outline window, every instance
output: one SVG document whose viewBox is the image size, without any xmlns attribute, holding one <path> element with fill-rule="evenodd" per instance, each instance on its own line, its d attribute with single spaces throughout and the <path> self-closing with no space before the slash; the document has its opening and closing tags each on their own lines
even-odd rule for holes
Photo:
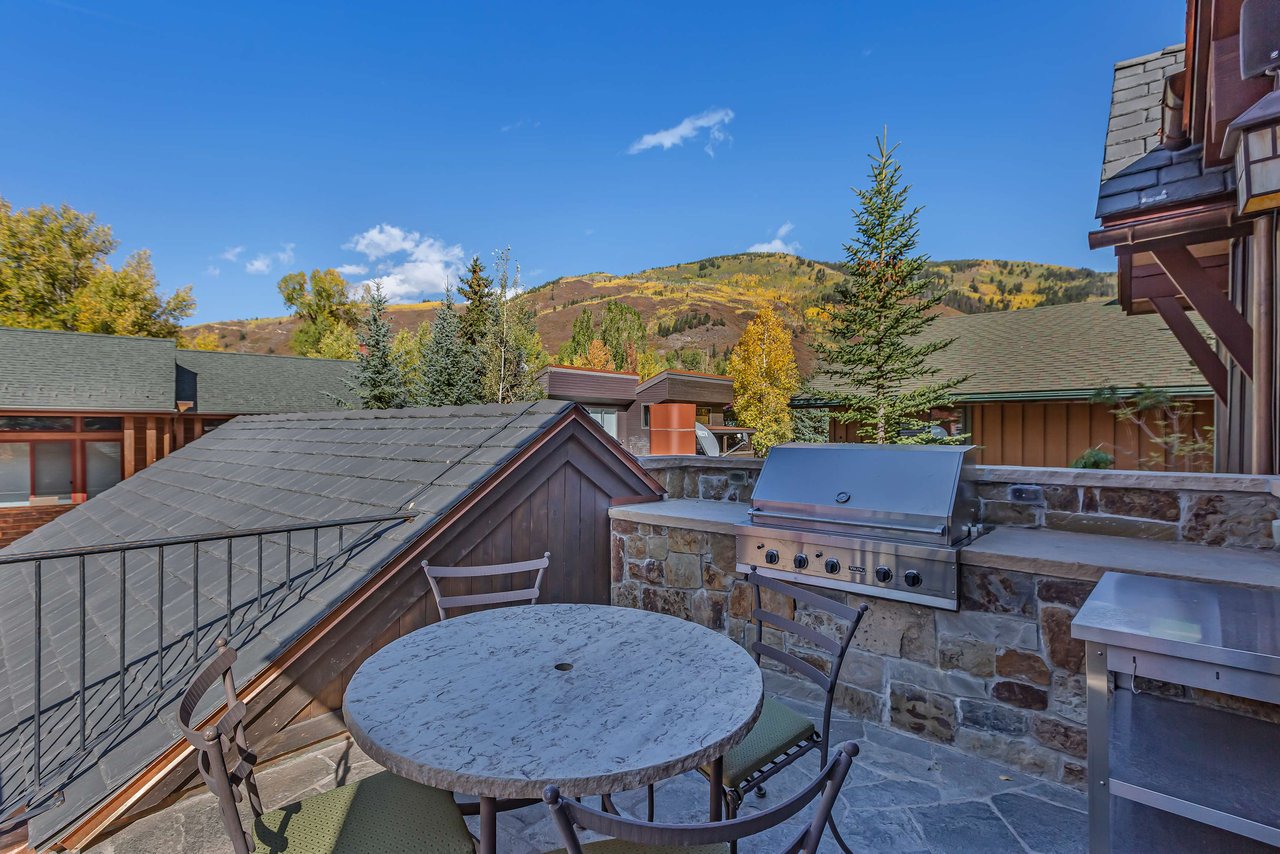
<svg viewBox="0 0 1280 854">
<path fill-rule="evenodd" d="M 74 493 L 73 476 L 73 443 L 69 441 L 32 442 L 33 470 L 33 488 L 31 493 L 32 499 L 39 499 L 61 501 L 71 501 Z"/>
<path fill-rule="evenodd" d="M 647 430 L 650 426 L 650 404 L 642 404 L 642 427 Z"/>
<path fill-rule="evenodd" d="M 711 408 L 706 406 L 697 406 L 695 410 L 695 422 L 710 426 L 711 420 Z"/>
<path fill-rule="evenodd" d="M 618 410 L 613 408 L 590 406 L 586 408 L 591 417 L 595 420 L 614 438 L 618 439 Z"/>
<path fill-rule="evenodd" d="M 26 443 L 0 443 L 0 506 L 29 503 L 31 487 L 30 445 Z"/>
<path fill-rule="evenodd" d="M 123 428 L 123 422 L 121 418 L 117 417 L 85 417 L 83 420 L 83 430 L 89 432 L 121 432 Z"/>
<path fill-rule="evenodd" d="M 86 441 L 84 445 L 86 465 L 86 493 L 88 498 L 94 497 L 122 480 L 122 444 L 117 441 Z"/>
<path fill-rule="evenodd" d="M 74 430 L 74 418 L 69 416 L 0 416 L 0 431 L 37 432 L 69 432 Z"/>
</svg>

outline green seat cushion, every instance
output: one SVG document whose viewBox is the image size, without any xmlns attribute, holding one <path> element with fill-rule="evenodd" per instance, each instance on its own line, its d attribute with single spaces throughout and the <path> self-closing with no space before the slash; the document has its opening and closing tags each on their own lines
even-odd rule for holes
<svg viewBox="0 0 1280 854">
<path fill-rule="evenodd" d="M 815 734 L 816 728 L 810 719 L 771 697 L 766 697 L 763 702 L 761 714 L 746 738 L 725 755 L 723 785 L 733 788 L 768 763 Z M 709 766 L 703 773 L 709 772 Z"/>
<path fill-rule="evenodd" d="M 583 844 L 583 854 L 635 854 L 726 854 L 730 851 L 728 843 L 695 846 L 649 845 L 612 839 Z M 566 854 L 565 849 L 560 849 L 552 854 Z"/>
<path fill-rule="evenodd" d="M 307 798 L 261 816 L 254 824 L 255 854 L 395 854 L 474 854 L 474 844 L 451 793 L 405 780 L 389 772 L 381 772 L 365 779 Z"/>
</svg>

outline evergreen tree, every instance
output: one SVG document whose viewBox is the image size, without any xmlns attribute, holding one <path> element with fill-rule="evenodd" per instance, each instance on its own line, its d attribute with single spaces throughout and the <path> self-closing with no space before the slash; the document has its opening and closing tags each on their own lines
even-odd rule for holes
<svg viewBox="0 0 1280 854">
<path fill-rule="evenodd" d="M 932 410 L 953 405 L 951 391 L 961 380 L 934 380 L 939 370 L 929 364 L 930 357 L 950 344 L 950 340 L 920 341 L 918 337 L 937 319 L 932 310 L 944 296 L 926 273 L 927 256 L 917 253 L 919 208 L 908 208 L 909 185 L 902 185 L 901 168 L 885 138 L 877 138 L 877 153 L 871 155 L 870 188 L 854 190 L 858 204 L 853 211 L 857 231 L 846 250 L 845 277 L 835 286 L 834 303 L 829 306 L 825 340 L 817 342 L 822 364 L 820 373 L 835 379 L 837 392 L 826 396 L 845 409 L 834 414 L 843 422 L 854 422 L 861 437 L 878 443 L 923 443 L 939 441 L 930 433 Z"/>
<path fill-rule="evenodd" d="M 584 307 L 578 317 L 574 320 L 570 338 L 561 348 L 559 355 L 561 363 L 569 365 L 576 364 L 581 358 L 585 357 L 592 341 L 596 339 L 596 334 L 593 319 L 588 308 Z"/>
<path fill-rule="evenodd" d="M 387 300 L 380 282 L 375 282 L 368 294 L 366 315 L 361 319 L 361 327 L 356 335 L 360 346 L 358 354 L 354 380 L 347 383 L 348 387 L 357 397 L 363 409 L 387 409 L 402 408 L 408 404 L 408 394 L 401 365 L 393 352 L 391 327 L 386 315 Z"/>
<path fill-rule="evenodd" d="M 540 398 L 545 394 L 535 379 L 537 373 L 547 361 L 531 310 L 516 303 L 515 298 L 519 290 L 519 265 L 515 268 L 514 278 L 510 274 L 510 252 L 508 248 L 497 252 L 498 287 L 487 330 L 481 342 L 482 398 L 487 402 L 507 403 Z"/>
<path fill-rule="evenodd" d="M 646 342 L 646 329 L 644 321 L 636 309 L 620 301 L 611 301 L 606 303 L 601 322 L 600 339 L 610 352 L 616 370 L 634 369 L 634 364 L 629 364 L 628 353 L 635 348 L 641 348 Z"/>
<path fill-rule="evenodd" d="M 465 405 L 480 402 L 479 360 L 476 349 L 462 338 L 462 320 L 455 308 L 451 290 L 446 289 L 444 303 L 438 311 L 422 350 L 420 360 L 421 370 L 420 381 L 412 388 L 414 405 L 431 406 Z"/>
<path fill-rule="evenodd" d="M 485 269 L 478 256 L 473 256 L 467 270 L 467 276 L 460 285 L 459 294 L 467 303 L 461 322 L 461 333 L 463 340 L 474 346 L 478 345 L 486 333 L 495 307 L 495 297 L 492 278 L 484 275 Z"/>
</svg>

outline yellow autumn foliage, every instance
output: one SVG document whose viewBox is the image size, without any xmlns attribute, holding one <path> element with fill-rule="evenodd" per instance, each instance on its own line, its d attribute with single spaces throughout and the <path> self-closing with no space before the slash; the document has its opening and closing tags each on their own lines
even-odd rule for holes
<svg viewBox="0 0 1280 854">
<path fill-rule="evenodd" d="M 790 401 L 800 387 L 800 376 L 795 359 L 790 332 L 771 306 L 766 305 L 747 326 L 728 360 L 728 371 L 734 382 L 734 412 L 740 425 L 756 430 L 751 440 L 756 456 L 764 456 L 771 446 L 792 440 L 794 434 Z"/>
</svg>

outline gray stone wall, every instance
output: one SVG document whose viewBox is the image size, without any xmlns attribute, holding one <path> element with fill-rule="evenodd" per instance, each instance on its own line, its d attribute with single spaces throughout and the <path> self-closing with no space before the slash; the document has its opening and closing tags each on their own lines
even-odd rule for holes
<svg viewBox="0 0 1280 854">
<path fill-rule="evenodd" d="M 1118 471 L 1096 471 L 1018 467 L 977 467 L 982 519 L 986 524 L 1022 527 L 1038 527 L 1077 532 L 1272 550 L 1277 547 L 1274 522 L 1280 518 L 1280 496 L 1267 488 L 1275 478 Z M 763 461 L 754 459 L 649 457 L 641 461 L 666 488 L 670 497 L 749 502 Z"/>
<path fill-rule="evenodd" d="M 1070 621 L 1093 584 L 987 570 L 965 570 L 963 576 L 963 610 L 957 613 L 811 588 L 856 606 L 866 600 L 871 607 L 841 670 L 836 703 L 850 712 L 981 756 L 996 759 L 1048 779 L 1079 785 L 1085 768 L 1083 646 L 1070 638 Z M 746 647 L 754 637 L 752 591 L 736 568 L 735 542 L 730 535 L 613 520 L 612 597 L 614 604 L 671 614 L 723 632 Z M 769 609 L 835 637 L 840 629 L 822 613 L 780 597 L 765 604 Z M 824 662 L 803 639 L 771 632 L 773 642 L 822 667 Z"/>
</svg>

